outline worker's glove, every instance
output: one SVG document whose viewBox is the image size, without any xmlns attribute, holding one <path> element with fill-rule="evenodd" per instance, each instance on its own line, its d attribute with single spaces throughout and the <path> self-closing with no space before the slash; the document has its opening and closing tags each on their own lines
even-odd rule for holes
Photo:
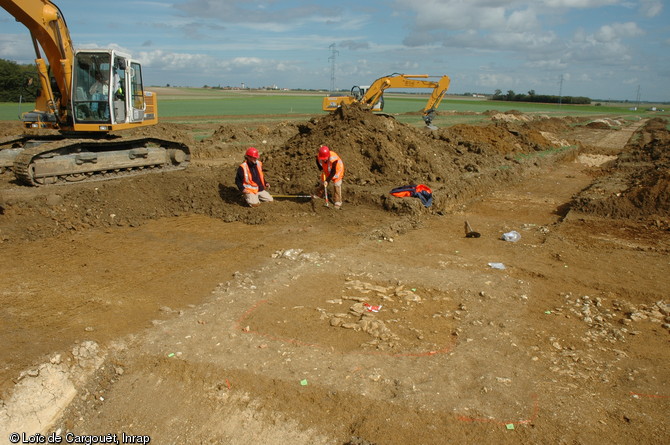
<svg viewBox="0 0 670 445">
<path fill-rule="evenodd" d="M 265 188 L 268 189 L 270 188 L 270 184 L 269 183 L 265 183 Z"/>
<path fill-rule="evenodd" d="M 328 185 L 328 181 L 323 181 L 323 185 L 325 189 Z"/>
</svg>

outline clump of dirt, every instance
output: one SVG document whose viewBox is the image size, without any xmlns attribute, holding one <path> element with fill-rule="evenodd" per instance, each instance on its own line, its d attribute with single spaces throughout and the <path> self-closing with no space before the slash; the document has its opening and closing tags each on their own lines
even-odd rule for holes
<svg viewBox="0 0 670 445">
<path fill-rule="evenodd" d="M 593 183 L 576 198 L 573 208 L 584 213 L 591 213 L 601 216 L 642 220 L 651 220 L 656 224 L 666 228 L 670 227 L 670 131 L 666 130 L 667 121 L 660 119 L 652 119 L 646 125 L 642 136 L 637 140 L 632 141 L 620 156 L 605 168 L 602 176 Z"/>
<path fill-rule="evenodd" d="M 522 124 L 498 122 L 493 125 L 483 127 L 459 124 L 443 131 L 442 138 L 448 141 L 456 141 L 458 145 L 467 147 L 468 151 L 479 154 L 485 154 L 489 152 L 505 155 L 520 153 L 530 153 L 545 150 L 552 147 L 551 142 L 538 131 Z"/>
<path fill-rule="evenodd" d="M 609 129 L 610 127 L 606 122 L 600 121 L 594 121 L 584 125 L 588 128 L 593 129 Z"/>
<path fill-rule="evenodd" d="M 606 130 L 614 128 L 618 129 L 622 126 L 623 122 L 619 120 L 615 119 L 607 118 L 600 118 L 588 122 L 583 126 L 590 129 L 602 129 Z"/>
<path fill-rule="evenodd" d="M 229 156 L 236 156 L 241 163 L 243 153 L 246 148 L 253 146 L 263 153 L 280 147 L 284 142 L 298 133 L 298 124 L 285 121 L 272 126 L 264 125 L 253 126 L 229 124 L 223 125 L 216 129 L 211 136 L 197 144 L 192 151 L 195 159 L 214 159 Z"/>
<path fill-rule="evenodd" d="M 229 142 L 230 141 L 243 141 L 251 139 L 254 137 L 250 132 L 243 128 L 241 129 L 238 127 L 231 125 L 223 125 L 217 129 L 209 139 L 211 141 Z"/>
<path fill-rule="evenodd" d="M 137 227 L 150 220 L 192 214 L 200 214 L 218 218 L 227 222 L 239 221 L 248 224 L 263 224 L 273 215 L 266 208 L 252 209 L 245 207 L 239 193 L 230 179 L 225 177 L 218 169 L 196 167 L 168 173 L 156 173 L 86 184 L 73 184 L 65 186 L 0 190 L 2 217 L 0 221 L 0 242 L 39 239 L 96 228 L 117 227 Z"/>
<path fill-rule="evenodd" d="M 668 121 L 665 119 L 657 118 L 653 118 L 646 123 L 645 129 L 651 132 L 659 131 L 668 133 L 667 132 Z"/>
<path fill-rule="evenodd" d="M 4 121 L 0 123 L 0 138 L 8 137 L 10 136 L 14 136 L 23 132 L 23 127 L 20 121 Z"/>
<path fill-rule="evenodd" d="M 573 125 L 577 125 L 587 119 L 585 118 L 566 116 L 559 118 L 557 117 L 541 116 L 526 124 L 531 128 L 543 131 L 557 133 L 561 133 L 569 130 Z"/>
<path fill-rule="evenodd" d="M 159 124 L 134 128 L 112 133 L 112 135 L 122 137 L 128 137 L 137 136 L 159 138 L 183 143 L 190 147 L 193 147 L 193 138 L 183 129 L 173 124 L 159 123 Z"/>
</svg>

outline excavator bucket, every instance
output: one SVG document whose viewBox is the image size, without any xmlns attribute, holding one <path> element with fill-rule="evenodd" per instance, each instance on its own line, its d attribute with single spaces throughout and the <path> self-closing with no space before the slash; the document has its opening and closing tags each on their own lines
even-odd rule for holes
<svg viewBox="0 0 670 445">
<path fill-rule="evenodd" d="M 430 112 L 424 115 L 423 118 L 427 128 L 434 131 L 438 129 L 438 127 L 432 124 L 432 121 L 434 117 L 434 111 L 430 111 Z"/>
</svg>

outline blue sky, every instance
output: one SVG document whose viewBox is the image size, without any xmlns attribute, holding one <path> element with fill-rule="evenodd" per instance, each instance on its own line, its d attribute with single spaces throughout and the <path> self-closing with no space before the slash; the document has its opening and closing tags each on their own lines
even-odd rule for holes
<svg viewBox="0 0 670 445">
<path fill-rule="evenodd" d="M 76 48 L 116 47 L 130 53 L 143 64 L 145 84 L 184 86 L 231 86 L 330 89 L 334 64 L 334 87 L 347 90 L 354 85 L 366 85 L 379 77 L 394 73 L 448 75 L 451 79 L 450 93 L 491 93 L 496 90 L 543 94 L 581 96 L 607 100 L 670 101 L 670 5 L 661 0 L 388 0 L 336 1 L 314 0 L 201 0 L 92 2 L 88 0 L 62 0 L 54 2 L 62 9 Z M 0 58 L 32 64 L 34 54 L 28 31 L 0 8 Z"/>
</svg>

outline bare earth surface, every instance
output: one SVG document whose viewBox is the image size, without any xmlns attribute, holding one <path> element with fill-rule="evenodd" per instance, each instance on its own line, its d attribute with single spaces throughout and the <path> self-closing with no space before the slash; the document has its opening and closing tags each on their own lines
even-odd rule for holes
<svg viewBox="0 0 670 445">
<path fill-rule="evenodd" d="M 489 125 L 461 125 L 430 131 L 354 108 L 302 122 L 250 127 L 210 124 L 210 137 L 196 143 L 189 134 L 206 128 L 201 124 L 163 124 L 149 131 L 189 143 L 194 162 L 184 171 L 96 182 L 32 188 L 16 185 L 8 173 L 0 177 L 0 443 L 10 443 L 10 434 L 74 436 L 141 435 L 157 444 L 424 444 L 471 443 L 658 444 L 670 438 L 670 353 L 670 136 L 663 120 L 585 120 L 492 113 Z M 344 207 L 338 211 L 318 200 L 279 198 L 256 209 L 244 208 L 234 185 L 234 173 L 248 145 L 259 148 L 273 194 L 310 194 L 318 177 L 313 158 L 319 144 L 330 145 L 345 161 Z M 433 205 L 425 208 L 418 199 L 390 197 L 392 187 L 424 183 L 433 189 Z M 0 123 L 0 137 L 21 130 L 13 123 Z M 513 230 L 521 236 L 515 243 L 501 238 Z"/>
</svg>

